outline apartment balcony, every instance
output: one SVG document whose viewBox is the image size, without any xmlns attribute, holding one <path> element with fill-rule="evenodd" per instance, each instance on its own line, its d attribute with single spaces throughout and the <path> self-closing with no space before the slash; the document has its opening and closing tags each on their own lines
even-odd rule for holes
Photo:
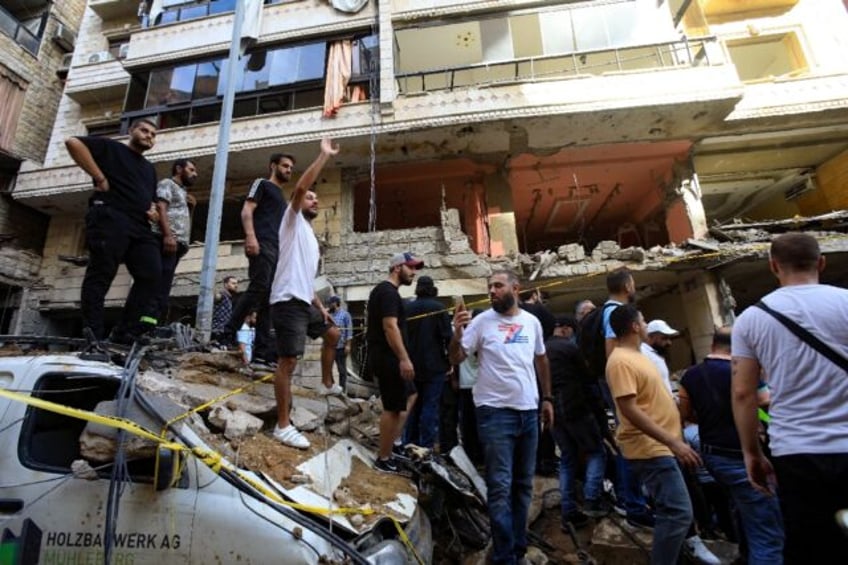
<svg viewBox="0 0 848 565">
<path fill-rule="evenodd" d="M 397 99 L 394 104 L 395 118 L 415 127 L 421 122 L 441 123 L 482 122 L 499 119 L 538 118 L 540 125 L 526 128 L 539 137 L 570 128 L 584 144 L 689 137 L 704 129 L 720 125 L 742 96 L 743 87 L 732 65 L 726 64 L 715 38 L 701 38 L 612 49 L 590 50 L 562 55 L 529 57 L 396 74 Z"/>
<path fill-rule="evenodd" d="M 232 39 L 233 12 L 153 26 L 133 34 L 125 64 L 130 69 L 161 64 L 179 59 L 194 58 L 227 52 Z M 318 37 L 338 34 L 347 30 L 367 30 L 374 22 L 376 11 L 376 2 L 371 2 L 357 14 L 351 15 L 335 10 L 327 3 L 294 2 L 290 4 L 268 5 L 264 7 L 261 33 L 258 44 L 275 44 L 303 37 Z"/>
<path fill-rule="evenodd" d="M 82 64 L 76 65 L 69 71 L 65 89 L 65 94 L 78 103 L 83 105 L 101 103 L 106 101 L 121 100 L 125 96 L 130 77 L 119 60 L 116 59 L 107 51 L 84 55 Z"/>
<path fill-rule="evenodd" d="M 89 0 L 88 5 L 103 21 L 129 18 L 137 15 L 138 2 L 123 0 Z"/>
</svg>

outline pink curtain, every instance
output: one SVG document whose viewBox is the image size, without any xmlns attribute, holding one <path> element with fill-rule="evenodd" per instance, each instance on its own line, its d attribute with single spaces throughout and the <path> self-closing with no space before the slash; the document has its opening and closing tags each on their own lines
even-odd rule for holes
<svg viewBox="0 0 848 565">
<path fill-rule="evenodd" d="M 335 117 L 345 97 L 348 84 L 351 75 L 352 63 L 352 48 L 350 40 L 342 40 L 330 43 L 327 67 L 325 89 L 324 109 L 323 113 L 324 117 Z"/>
</svg>

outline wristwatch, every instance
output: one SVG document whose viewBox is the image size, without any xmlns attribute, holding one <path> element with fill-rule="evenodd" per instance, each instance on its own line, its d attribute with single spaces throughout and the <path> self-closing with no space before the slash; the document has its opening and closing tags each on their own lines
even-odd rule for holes
<svg viewBox="0 0 848 565">
<path fill-rule="evenodd" d="M 545 396 L 542 398 L 542 402 L 548 401 L 549 402 L 552 404 L 554 403 L 554 397 L 552 396 Z"/>
</svg>

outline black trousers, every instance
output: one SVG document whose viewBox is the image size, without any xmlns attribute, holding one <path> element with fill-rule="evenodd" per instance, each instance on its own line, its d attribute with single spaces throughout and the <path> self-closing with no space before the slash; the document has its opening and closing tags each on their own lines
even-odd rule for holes
<svg viewBox="0 0 848 565">
<path fill-rule="evenodd" d="M 90 328 L 98 339 L 105 338 L 104 317 L 104 303 L 105 297 L 115 277 L 120 264 L 125 264 L 133 280 L 119 324 L 121 330 L 131 333 L 138 333 L 143 323 L 155 323 L 155 313 L 151 311 L 153 295 L 161 277 L 161 255 L 159 243 L 148 224 L 132 219 L 121 211 L 106 205 L 92 205 L 86 215 L 86 246 L 89 252 L 89 260 L 81 290 L 81 311 L 84 325 Z"/>
<path fill-rule="evenodd" d="M 347 375 L 346 360 L 347 355 L 344 347 L 338 347 L 335 352 L 335 362 L 339 375 L 339 384 L 343 390 L 346 390 Z"/>
<path fill-rule="evenodd" d="M 848 563 L 848 535 L 841 531 L 834 518 L 836 511 L 848 508 L 848 454 L 799 454 L 772 457 L 778 484 L 778 496 L 783 516 L 785 533 L 784 559 L 785 565 L 823 565 Z"/>
<path fill-rule="evenodd" d="M 161 258 L 161 276 L 159 284 L 153 298 L 153 303 L 151 310 L 160 323 L 164 321 L 166 317 L 170 293 L 177 266 L 182 257 L 188 252 L 188 245 L 178 241 L 176 253 L 172 254 L 166 254 L 163 252 Z M 159 240 L 161 246 L 161 237 Z"/>
<path fill-rule="evenodd" d="M 254 359 L 272 360 L 276 361 L 277 356 L 274 341 L 271 334 L 272 325 L 269 302 L 271 286 L 276 269 L 278 248 L 272 244 L 260 240 L 260 253 L 256 256 L 248 256 L 249 268 L 248 267 L 249 286 L 234 305 L 231 317 L 225 328 L 226 334 L 234 337 L 251 310 L 255 308 L 257 312 L 256 332 L 253 350 Z"/>
</svg>

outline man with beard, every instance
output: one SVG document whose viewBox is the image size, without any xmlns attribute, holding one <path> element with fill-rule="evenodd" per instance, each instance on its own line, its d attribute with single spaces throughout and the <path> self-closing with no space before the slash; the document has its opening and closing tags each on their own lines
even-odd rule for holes
<svg viewBox="0 0 848 565">
<path fill-rule="evenodd" d="M 193 185 L 198 175 L 195 164 L 188 159 L 177 159 L 172 166 L 172 177 L 162 180 L 158 183 L 156 193 L 158 200 L 156 204 L 159 216 L 159 223 L 153 225 L 153 231 L 161 235 L 162 241 L 162 266 L 160 283 L 156 292 L 152 309 L 158 320 L 162 318 L 167 311 L 168 301 L 176 268 L 180 260 L 188 251 L 191 232 L 191 211 L 196 203 L 194 196 L 188 193 L 186 189 Z"/>
<path fill-rule="evenodd" d="M 150 222 L 156 221 L 156 170 L 142 154 L 154 146 L 157 128 L 150 119 L 142 118 L 131 123 L 128 142 L 122 143 L 100 136 L 70 137 L 65 144 L 72 159 L 91 177 L 94 186 L 85 220 L 85 239 L 89 260 L 82 285 L 80 304 L 84 330 L 90 339 L 99 340 L 104 338 L 104 300 L 121 263 L 125 264 L 133 280 L 119 324 L 113 330 L 109 340 L 127 343 L 156 326 L 155 316 L 149 310 L 161 273 L 161 255 L 157 239 L 152 231 Z"/>
<path fill-rule="evenodd" d="M 409 408 L 415 403 L 416 391 L 414 383 L 415 371 L 408 349 L 406 317 L 403 302 L 398 291 L 399 285 L 410 286 L 417 271 L 425 264 L 409 252 L 395 254 L 389 261 L 389 277 L 374 287 L 369 295 L 366 334 L 369 364 L 378 381 L 383 411 L 380 417 L 379 428 L 380 433 L 378 458 L 374 468 L 384 472 L 397 474 L 401 472 L 400 462 L 392 455 L 394 442 L 400 438 Z"/>
<path fill-rule="evenodd" d="M 315 339 L 323 335 L 323 346 L 321 354 L 322 394 L 341 394 L 341 387 L 333 384 L 332 369 L 339 332 L 314 289 L 314 279 L 319 267 L 320 247 L 310 224 L 318 214 L 318 197 L 311 188 L 327 161 L 340 151 L 327 137 L 321 141 L 321 152 L 300 178 L 279 227 L 279 255 L 270 294 L 272 320 L 275 331 L 278 358 L 275 379 L 275 395 L 277 406 L 277 424 L 273 433 L 274 438 L 288 446 L 305 449 L 310 445 L 308 439 L 301 434 L 290 421 L 291 393 L 291 377 L 300 356 L 304 353 L 306 336 Z"/>
<path fill-rule="evenodd" d="M 476 352 L 479 362 L 478 378 L 473 393 L 480 437 L 484 451 L 488 509 L 493 539 L 492 563 L 515 565 L 522 560 L 527 548 L 527 519 L 533 487 L 533 477 L 539 433 L 539 388 L 542 394 L 541 408 L 543 426 L 553 426 L 554 415 L 549 368 L 541 325 L 538 319 L 518 306 L 519 283 L 516 274 L 500 269 L 489 277 L 488 288 L 492 308 L 471 319 L 470 313 L 461 306 L 456 309 L 453 319 L 454 332 L 450 345 L 451 362 L 456 366 Z"/>
<path fill-rule="evenodd" d="M 274 153 L 270 158 L 268 179 L 256 179 L 251 186 L 241 211 L 241 220 L 245 235 L 245 253 L 248 258 L 248 268 L 249 286 L 234 305 L 230 319 L 226 324 L 220 341 L 234 346 L 236 334 L 247 315 L 253 309 L 257 309 L 256 337 L 254 347 L 254 360 L 271 363 L 275 360 L 269 311 L 269 296 L 278 258 L 279 244 L 278 233 L 286 205 L 282 190 L 284 184 L 290 180 L 295 162 L 294 156 L 282 153 Z"/>
<path fill-rule="evenodd" d="M 663 384 L 670 394 L 673 394 L 666 359 L 673 338 L 681 335 L 678 331 L 672 328 L 663 320 L 657 319 L 647 324 L 646 331 L 647 335 L 645 340 L 640 343 L 640 351 L 649 358 L 656 368 L 661 377 Z M 706 565 L 719 565 L 720 561 L 706 546 L 701 539 L 693 522 L 690 526 L 686 536 L 684 547 L 687 552 L 695 558 L 697 562 Z M 696 478 L 691 470 L 682 469 L 690 501 L 694 501 L 698 495 Z"/>
<path fill-rule="evenodd" d="M 669 370 L 666 362 L 666 358 L 673 338 L 680 335 L 678 331 L 672 328 L 663 320 L 657 319 L 648 323 L 647 328 L 647 340 L 641 343 L 640 348 L 643 354 L 649 357 L 657 368 L 667 389 L 672 392 Z"/>
</svg>

